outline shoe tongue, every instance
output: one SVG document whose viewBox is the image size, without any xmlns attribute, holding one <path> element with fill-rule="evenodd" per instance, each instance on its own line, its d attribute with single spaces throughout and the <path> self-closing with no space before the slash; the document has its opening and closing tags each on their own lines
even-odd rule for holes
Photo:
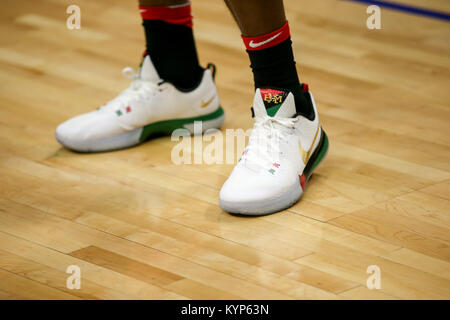
<svg viewBox="0 0 450 320">
<path fill-rule="evenodd" d="M 158 83 L 161 80 L 153 64 L 149 55 L 147 55 L 149 54 L 145 55 L 140 68 L 139 75 L 142 80 Z"/>
<path fill-rule="evenodd" d="M 256 117 L 266 115 L 273 117 L 289 118 L 294 117 L 296 113 L 295 102 L 293 94 L 288 91 L 281 90 L 268 88 L 262 88 L 256 90 L 253 109 Z"/>
</svg>

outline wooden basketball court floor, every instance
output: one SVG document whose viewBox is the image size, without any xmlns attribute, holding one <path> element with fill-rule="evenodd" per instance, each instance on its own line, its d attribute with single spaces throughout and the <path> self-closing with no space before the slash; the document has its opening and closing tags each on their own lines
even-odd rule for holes
<svg viewBox="0 0 450 320">
<path fill-rule="evenodd" d="M 129 84 L 119 73 L 125 65 L 137 67 L 145 45 L 136 1 L 76 1 L 81 9 L 81 30 L 66 29 L 66 8 L 72 1 L 59 0 L 27 1 L 4 0 L 0 14 L 0 299 L 232 299 L 450 299 L 450 92 L 450 28 L 449 22 L 381 8 L 381 30 L 366 29 L 367 5 L 353 2 L 328 0 L 316 1 L 285 0 L 287 15 L 291 25 L 297 62 L 302 80 L 308 83 L 315 95 L 323 124 L 331 143 L 328 157 L 313 177 L 303 199 L 287 211 L 259 218 L 233 217 L 218 207 L 219 191 L 234 165 L 174 165 L 169 154 L 176 143 L 164 136 L 132 149 L 100 154 L 78 154 L 62 148 L 54 139 L 54 127 L 71 116 L 97 108 Z M 222 128 L 251 128 L 252 77 L 239 32 L 221 0 L 194 0 L 195 30 L 201 63 L 212 61 L 218 65 L 217 83 L 227 118 Z M 448 0 L 397 0 L 406 5 L 422 5 L 435 11 L 450 12 Z M 71 265 L 80 266 L 81 290 L 66 288 L 67 269 Z M 379 266 L 381 288 L 370 290 L 366 285 L 369 266 Z"/>
</svg>

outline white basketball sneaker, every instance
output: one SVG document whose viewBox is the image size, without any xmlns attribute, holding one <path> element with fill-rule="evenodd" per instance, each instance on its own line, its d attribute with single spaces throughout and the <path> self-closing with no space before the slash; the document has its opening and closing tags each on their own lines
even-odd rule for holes
<svg viewBox="0 0 450 320">
<path fill-rule="evenodd" d="M 303 85 L 304 94 L 313 106 L 315 117 L 312 121 L 296 113 L 295 103 L 293 94 L 285 91 L 270 89 L 257 89 L 254 100 L 253 109 L 255 123 L 247 146 L 244 150 L 243 155 L 220 191 L 220 205 L 222 209 L 230 213 L 247 215 L 262 215 L 276 212 L 288 208 L 299 200 L 313 171 L 324 158 L 328 149 L 328 138 L 319 123 L 319 118 L 313 96 L 307 90 L 307 85 Z"/>
<path fill-rule="evenodd" d="M 211 63 L 205 70 L 201 82 L 194 90 L 185 92 L 178 89 L 169 83 L 160 78 L 148 54 L 142 63 L 138 74 L 129 66 L 122 71 L 125 76 L 133 79 L 130 87 L 123 91 L 118 96 L 101 107 L 94 111 L 77 116 L 59 125 L 56 130 L 56 138 L 61 144 L 70 149 L 81 152 L 99 152 L 120 149 L 136 145 L 145 141 L 152 136 L 164 134 L 169 135 L 177 128 L 185 128 L 193 133 L 193 121 L 202 121 L 202 129 L 219 128 L 224 120 L 224 113 L 219 104 L 219 98 L 214 79 L 215 67 Z"/>
</svg>

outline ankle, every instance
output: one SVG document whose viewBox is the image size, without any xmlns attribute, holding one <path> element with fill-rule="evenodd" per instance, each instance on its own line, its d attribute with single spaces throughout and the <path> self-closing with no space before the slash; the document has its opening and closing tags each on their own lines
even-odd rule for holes
<svg viewBox="0 0 450 320">
<path fill-rule="evenodd" d="M 186 5 L 178 6 L 171 6 L 149 7 L 140 6 L 146 38 L 146 47 L 147 53 L 150 57 L 160 78 L 173 84 L 180 89 L 187 90 L 196 87 L 201 80 L 203 75 L 203 69 L 199 64 L 192 28 L 192 18 L 190 4 L 186 2 Z"/>
<path fill-rule="evenodd" d="M 251 62 L 251 66 L 254 76 L 255 88 L 279 88 L 293 93 L 296 105 L 297 113 L 302 115 L 310 119 L 315 117 L 311 102 L 308 100 L 307 93 L 303 92 L 298 76 L 291 43 L 289 25 L 287 21 L 282 27 L 267 34 L 256 37 L 248 37 L 242 36 L 244 42 Z"/>
</svg>

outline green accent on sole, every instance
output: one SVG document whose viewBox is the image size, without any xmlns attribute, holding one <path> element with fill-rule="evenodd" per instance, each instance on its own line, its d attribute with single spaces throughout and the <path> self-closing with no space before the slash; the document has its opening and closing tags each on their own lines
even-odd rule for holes
<svg viewBox="0 0 450 320">
<path fill-rule="evenodd" d="M 310 161 L 314 161 L 310 164 L 308 163 L 304 171 L 306 181 L 309 179 L 315 169 L 324 158 L 327 153 L 329 145 L 328 136 L 327 138 L 326 132 L 322 130 L 323 137 L 322 135 L 320 143 L 320 148 L 317 153 L 315 151 L 312 157 L 314 159 L 310 159 Z"/>
<path fill-rule="evenodd" d="M 146 141 L 149 138 L 154 135 L 171 135 L 173 131 L 180 128 L 184 128 L 184 125 L 194 123 L 194 121 L 206 121 L 216 119 L 222 116 L 224 112 L 220 105 L 217 110 L 211 113 L 197 117 L 176 119 L 172 120 L 166 120 L 157 122 L 144 126 L 139 140 L 142 142 Z"/>
<path fill-rule="evenodd" d="M 328 138 L 325 132 L 323 132 L 324 134 L 324 140 L 323 145 L 320 151 L 318 156 L 312 166 L 312 169 L 310 170 L 314 171 L 315 169 L 323 159 L 325 156 L 328 150 L 329 144 Z"/>
</svg>

